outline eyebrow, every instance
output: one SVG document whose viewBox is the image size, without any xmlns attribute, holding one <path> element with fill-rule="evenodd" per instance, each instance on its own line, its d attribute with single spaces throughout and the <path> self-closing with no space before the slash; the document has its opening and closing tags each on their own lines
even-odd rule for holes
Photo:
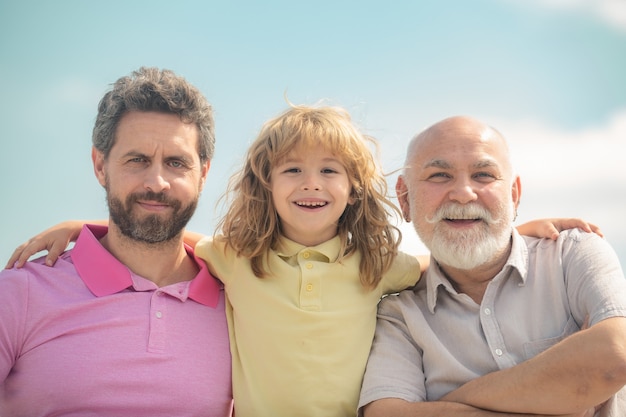
<svg viewBox="0 0 626 417">
<path fill-rule="evenodd" d="M 447 169 L 451 169 L 454 167 L 448 161 L 441 159 L 433 159 L 424 164 L 424 168 L 434 168 Z M 494 160 L 490 159 L 482 159 L 471 165 L 475 169 L 497 167 L 498 165 Z"/>
<path fill-rule="evenodd" d="M 122 158 L 133 157 L 139 157 L 148 158 L 148 155 L 145 154 L 141 152 L 133 150 L 131 150 L 121 155 Z"/>
<path fill-rule="evenodd" d="M 191 163 L 193 160 L 193 158 L 190 158 L 189 155 L 181 154 L 176 154 L 172 155 L 168 155 L 164 156 L 164 160 L 168 161 L 171 160 L 180 160 L 186 163 Z M 134 150 L 130 150 L 121 157 L 141 157 L 149 160 L 153 160 L 152 156 L 139 151 Z"/>
<path fill-rule="evenodd" d="M 424 164 L 424 168 L 432 168 L 451 169 L 452 167 L 453 166 L 446 161 L 441 159 L 433 159 L 429 161 L 428 161 Z"/>
<path fill-rule="evenodd" d="M 294 156 L 292 155 L 280 160 L 279 161 L 277 165 L 287 164 L 292 163 L 303 163 L 308 158 L 305 156 Z M 341 165 L 344 165 L 341 159 L 340 159 L 336 157 L 324 157 L 326 158 L 322 158 L 321 162 L 324 163 L 330 163 L 335 162 Z"/>
<path fill-rule="evenodd" d="M 498 168 L 498 164 L 494 160 L 488 159 L 484 159 L 479 161 L 475 164 L 473 166 L 478 169 L 481 168 Z"/>
</svg>

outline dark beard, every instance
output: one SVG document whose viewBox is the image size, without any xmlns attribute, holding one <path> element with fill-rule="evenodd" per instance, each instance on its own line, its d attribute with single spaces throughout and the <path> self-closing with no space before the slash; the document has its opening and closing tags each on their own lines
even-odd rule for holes
<svg viewBox="0 0 626 417">
<path fill-rule="evenodd" d="M 187 224 L 195 211 L 198 203 L 198 198 L 194 199 L 189 205 L 182 207 L 182 203 L 177 200 L 172 200 L 162 193 L 150 192 L 129 194 L 124 204 L 120 199 L 110 195 L 107 188 L 107 202 L 111 219 L 124 236 L 134 240 L 151 244 L 167 242 L 178 236 Z M 141 219 L 133 217 L 133 208 L 138 200 L 148 200 L 168 204 L 173 210 L 172 216 L 166 218 L 156 215 L 150 215 Z"/>
</svg>

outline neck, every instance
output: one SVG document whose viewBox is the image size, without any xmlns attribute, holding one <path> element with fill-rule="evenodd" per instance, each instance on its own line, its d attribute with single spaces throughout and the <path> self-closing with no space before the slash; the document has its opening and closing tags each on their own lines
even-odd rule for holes
<svg viewBox="0 0 626 417">
<path fill-rule="evenodd" d="M 153 282 L 160 287 L 183 281 L 188 281 L 194 278 L 198 271 L 197 265 L 187 254 L 184 247 L 182 236 L 182 232 L 176 237 L 170 241 L 153 244 L 134 240 L 122 234 L 112 221 L 110 223 L 109 232 L 99 241 L 107 250 L 134 273 Z"/>
<path fill-rule="evenodd" d="M 503 256 L 499 256 L 497 260 L 477 267 L 472 269 L 460 269 L 441 264 L 439 264 L 440 269 L 450 282 L 458 293 L 462 293 L 467 295 L 478 304 L 481 303 L 488 285 L 491 281 L 503 268 L 508 258 L 508 253 Z"/>
</svg>

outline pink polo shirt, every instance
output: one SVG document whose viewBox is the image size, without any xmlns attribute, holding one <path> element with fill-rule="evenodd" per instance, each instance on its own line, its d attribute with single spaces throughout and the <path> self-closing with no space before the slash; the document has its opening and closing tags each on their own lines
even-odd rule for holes
<svg viewBox="0 0 626 417">
<path fill-rule="evenodd" d="M 44 266 L 42 258 L 29 263 L 23 268 L 0 271 L 0 416 L 134 416 L 228 416 L 231 404 L 231 363 L 224 307 L 224 293 L 219 282 L 211 276 L 203 262 L 196 259 L 200 271 L 193 280 L 158 288 L 154 283 L 131 272 L 99 244 L 98 239 L 106 234 L 107 227 L 85 226 L 73 249 L 62 255 L 53 268 Z M 189 256 L 193 257 L 192 249 L 186 248 Z"/>
</svg>

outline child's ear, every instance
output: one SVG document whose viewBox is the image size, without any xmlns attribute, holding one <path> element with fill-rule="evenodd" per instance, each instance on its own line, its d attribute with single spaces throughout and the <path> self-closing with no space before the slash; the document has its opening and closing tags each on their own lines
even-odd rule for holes
<svg viewBox="0 0 626 417">
<path fill-rule="evenodd" d="M 348 199 L 348 205 L 354 205 L 359 199 L 359 197 L 362 193 L 362 189 L 353 186 L 351 190 L 350 195 Z"/>
</svg>

